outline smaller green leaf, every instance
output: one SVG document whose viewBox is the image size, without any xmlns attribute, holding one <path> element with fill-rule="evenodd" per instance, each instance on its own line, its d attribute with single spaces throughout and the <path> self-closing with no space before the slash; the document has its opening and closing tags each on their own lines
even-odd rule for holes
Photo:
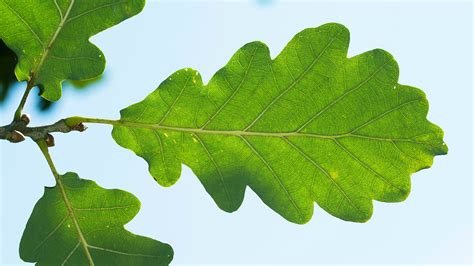
<svg viewBox="0 0 474 266">
<path fill-rule="evenodd" d="M 29 262 L 35 262 L 40 265 L 85 265 L 89 264 L 102 265 L 167 265 L 172 261 L 173 251 L 169 245 L 146 237 L 135 235 L 124 229 L 124 225 L 130 221 L 138 212 L 140 208 L 140 201 L 130 193 L 115 189 L 105 189 L 99 186 L 93 181 L 81 179 L 74 173 L 67 173 L 61 176 L 60 184 L 52 188 L 46 188 L 43 196 L 37 203 L 28 222 L 20 243 L 20 255 L 23 260 Z"/>
<path fill-rule="evenodd" d="M 105 64 L 105 59 L 102 53 L 96 46 L 89 42 L 90 37 L 127 19 L 139 13 L 144 8 L 145 0 L 96 0 L 92 1 L 66 0 L 30 0 L 26 1 L 10 0 L 0 0 L 0 36 L 9 48 L 15 52 L 19 60 L 15 70 L 18 80 L 29 81 L 32 85 L 39 86 L 42 90 L 41 96 L 50 101 L 57 101 L 61 96 L 61 84 L 65 79 L 76 80 L 83 80 L 95 78 L 104 72 Z"/>
</svg>

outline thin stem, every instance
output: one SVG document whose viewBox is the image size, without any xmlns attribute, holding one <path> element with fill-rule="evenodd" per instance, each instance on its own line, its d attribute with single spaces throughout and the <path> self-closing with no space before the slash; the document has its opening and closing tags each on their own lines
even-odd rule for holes
<svg viewBox="0 0 474 266">
<path fill-rule="evenodd" d="M 123 124 L 123 121 L 119 120 L 104 119 L 98 118 L 79 117 L 72 117 L 79 120 L 78 121 L 78 122 L 89 123 L 101 124 L 118 125 Z"/>
<path fill-rule="evenodd" d="M 45 158 L 57 183 L 57 186 L 59 189 L 64 202 L 67 208 L 69 215 L 73 221 L 78 234 L 79 240 L 83 248 L 90 265 L 94 265 L 94 263 L 88 248 L 89 246 L 81 230 L 77 219 L 75 215 L 74 210 L 69 200 L 60 176 L 57 171 L 52 159 L 47 145 L 45 140 L 39 140 L 36 142 Z"/>
<path fill-rule="evenodd" d="M 14 121 L 19 121 L 21 117 L 23 108 L 24 108 L 26 102 L 30 92 L 34 86 L 30 79 L 30 82 L 28 82 L 27 86 L 21 100 L 19 105 L 16 110 L 14 116 Z"/>
</svg>

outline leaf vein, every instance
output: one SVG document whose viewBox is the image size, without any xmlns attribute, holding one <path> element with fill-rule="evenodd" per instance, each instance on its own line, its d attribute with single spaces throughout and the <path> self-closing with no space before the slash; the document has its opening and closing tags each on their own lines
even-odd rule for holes
<svg viewBox="0 0 474 266">
<path fill-rule="evenodd" d="M 2 0 L 10 11 L 16 15 L 23 23 L 35 37 L 35 38 L 39 43 L 42 48 L 44 46 L 43 42 L 38 35 L 33 29 L 29 23 L 7 2 L 9 1 Z"/>
<path fill-rule="evenodd" d="M 329 175 L 329 173 L 311 158 L 310 158 L 308 154 L 306 153 L 299 147 L 290 141 L 287 137 L 282 138 L 292 147 L 298 152 L 308 161 L 312 164 L 324 174 L 337 188 L 353 209 L 357 211 L 362 213 L 362 212 L 355 204 L 352 199 L 348 197 L 347 193 L 344 190 L 333 177 Z"/>
<path fill-rule="evenodd" d="M 80 241 L 78 241 L 74 248 L 71 251 L 66 257 L 61 264 L 61 265 L 65 265 L 65 264 L 72 256 L 80 245 Z"/>
<path fill-rule="evenodd" d="M 235 96 L 242 86 L 246 79 L 248 75 L 249 71 L 254 59 L 259 47 L 257 46 L 254 50 L 251 56 L 250 61 L 240 82 L 235 90 L 229 82 L 229 86 L 234 90 L 233 92 L 226 100 L 221 106 L 204 124 L 201 128 L 206 128 L 206 127 L 209 123 L 213 121 L 214 118 L 218 116 L 225 107 Z"/>
<path fill-rule="evenodd" d="M 405 106 L 406 106 L 415 102 L 418 102 L 422 99 L 416 99 L 398 105 L 388 110 L 377 116 L 370 119 L 361 125 L 354 129 L 349 132 L 348 134 L 351 134 L 371 124 L 372 123 L 377 121 L 389 114 L 402 108 Z"/>
<path fill-rule="evenodd" d="M 191 79 L 191 75 L 189 75 L 189 76 L 185 82 L 185 83 L 180 92 L 176 97 L 172 104 L 171 105 L 167 110 L 165 114 L 159 122 L 158 125 L 161 125 L 162 123 L 168 116 L 171 112 L 174 107 L 177 103 L 187 86 L 187 85 Z"/>
<path fill-rule="evenodd" d="M 192 134 L 198 141 L 205 151 L 207 155 L 213 164 L 218 173 L 220 178 L 220 182 L 221 182 L 225 192 L 226 196 L 230 202 L 234 202 L 232 200 L 232 198 L 229 192 L 222 173 L 221 170 L 218 165 L 214 158 L 202 140 L 197 134 L 193 133 Z"/>
<path fill-rule="evenodd" d="M 245 137 L 242 136 L 240 137 L 244 142 L 250 149 L 264 164 L 270 171 L 274 177 L 277 181 L 280 187 L 281 187 L 288 198 L 291 204 L 295 209 L 300 217 L 301 221 L 304 221 L 304 217 L 300 209 L 296 203 L 281 179 L 274 170 L 271 166 L 266 160 L 249 142 Z"/>
<path fill-rule="evenodd" d="M 304 129 L 307 125 L 314 121 L 317 118 L 329 110 L 337 103 L 343 99 L 347 96 L 356 91 L 360 88 L 364 86 L 366 84 L 379 72 L 390 62 L 388 60 L 366 79 L 355 87 L 344 93 L 335 99 L 327 105 L 320 111 L 310 118 L 310 119 L 297 129 L 297 133 Z"/>
<path fill-rule="evenodd" d="M 388 185 L 398 190 L 403 193 L 407 190 L 402 189 L 397 186 L 396 186 L 390 181 L 386 179 L 386 178 L 376 171 L 366 163 L 361 160 L 360 159 L 337 140 L 335 139 L 334 141 L 346 154 L 360 165 L 362 166 L 371 172 L 381 180 Z"/>
<path fill-rule="evenodd" d="M 122 209 L 126 209 L 132 207 L 134 207 L 134 205 L 127 205 L 125 206 L 117 206 L 107 207 L 89 208 L 74 208 L 75 211 L 102 211 L 111 210 Z"/>
<path fill-rule="evenodd" d="M 117 5 L 122 4 L 127 2 L 125 1 L 121 1 L 119 2 L 111 3 L 100 6 L 90 10 L 85 11 L 82 13 L 76 15 L 70 18 L 66 21 L 66 24 L 71 22 L 72 21 L 81 17 L 88 14 L 101 9 Z"/>
<path fill-rule="evenodd" d="M 340 32 L 334 36 L 323 49 L 319 55 L 314 59 L 305 71 L 300 74 L 297 79 L 293 80 L 293 82 L 276 97 L 271 101 L 259 115 L 247 126 L 245 128 L 243 131 L 246 131 L 254 125 L 274 104 L 290 90 L 299 83 L 314 66 L 322 57 L 327 50 L 337 38 L 341 32 Z"/>
<path fill-rule="evenodd" d="M 54 229 L 47 235 L 44 240 L 40 242 L 35 249 L 36 250 L 38 250 L 50 237 L 56 233 L 61 226 L 62 226 L 69 216 L 70 215 L 66 215 Z"/>
<path fill-rule="evenodd" d="M 145 254 L 137 253 L 133 253 L 125 252 L 107 248 L 100 247 L 98 246 L 88 245 L 88 248 L 104 251 L 121 255 L 131 256 L 142 257 L 157 258 L 161 258 L 165 259 L 169 257 L 168 255 L 164 256 L 160 256 Z"/>
</svg>

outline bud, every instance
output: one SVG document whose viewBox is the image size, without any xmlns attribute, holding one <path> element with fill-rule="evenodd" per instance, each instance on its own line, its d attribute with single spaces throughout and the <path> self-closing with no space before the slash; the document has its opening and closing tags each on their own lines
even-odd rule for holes
<svg viewBox="0 0 474 266">
<path fill-rule="evenodd" d="M 55 141 L 53 135 L 52 135 L 48 133 L 46 136 L 45 141 L 48 147 L 52 147 L 55 146 Z"/>
<path fill-rule="evenodd" d="M 87 128 L 83 123 L 79 123 L 79 124 L 73 126 L 71 129 L 77 131 L 82 132 L 86 130 Z"/>
<path fill-rule="evenodd" d="M 8 140 L 13 143 L 18 143 L 24 141 L 25 139 L 24 135 L 20 132 L 15 130 L 11 132 L 8 137 Z"/>
<path fill-rule="evenodd" d="M 26 124 L 24 125 L 28 125 L 29 124 L 31 120 L 28 114 L 22 114 L 20 118 L 20 120 L 24 122 Z"/>
</svg>

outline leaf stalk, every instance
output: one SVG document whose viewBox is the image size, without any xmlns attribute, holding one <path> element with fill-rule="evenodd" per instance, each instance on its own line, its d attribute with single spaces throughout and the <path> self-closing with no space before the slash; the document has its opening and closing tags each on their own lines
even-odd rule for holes
<svg viewBox="0 0 474 266">
<path fill-rule="evenodd" d="M 30 92 L 34 86 L 34 85 L 31 79 L 28 83 L 24 93 L 19 104 L 19 105 L 16 110 L 14 116 L 13 121 L 19 121 L 21 118 L 23 109 L 25 105 Z"/>
</svg>

